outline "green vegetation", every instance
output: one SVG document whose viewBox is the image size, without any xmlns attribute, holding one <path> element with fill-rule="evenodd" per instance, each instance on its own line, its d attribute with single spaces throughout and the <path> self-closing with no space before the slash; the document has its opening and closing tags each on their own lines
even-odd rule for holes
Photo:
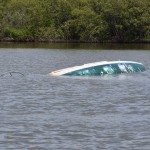
<svg viewBox="0 0 150 150">
<path fill-rule="evenodd" d="M 0 0 L 0 39 L 3 40 L 9 39 L 15 41 L 61 41 L 73 41 L 96 42 L 112 41 L 117 42 L 132 42 L 145 40 L 150 38 L 150 0 Z"/>
</svg>

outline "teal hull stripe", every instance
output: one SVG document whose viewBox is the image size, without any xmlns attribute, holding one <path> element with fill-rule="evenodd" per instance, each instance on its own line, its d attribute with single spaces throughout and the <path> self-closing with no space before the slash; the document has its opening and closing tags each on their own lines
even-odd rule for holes
<svg viewBox="0 0 150 150">
<path fill-rule="evenodd" d="M 107 64 L 96 66 L 89 67 L 82 69 L 74 71 L 64 74 L 64 75 L 83 76 L 102 76 L 108 74 L 113 75 L 117 74 L 128 73 L 141 72 L 145 70 L 144 66 L 142 64 L 130 63 L 115 63 L 113 64 Z"/>
</svg>

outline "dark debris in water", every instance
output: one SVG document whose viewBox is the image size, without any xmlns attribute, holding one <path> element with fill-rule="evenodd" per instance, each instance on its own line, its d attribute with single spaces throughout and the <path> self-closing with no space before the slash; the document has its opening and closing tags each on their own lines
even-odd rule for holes
<svg viewBox="0 0 150 150">
<path fill-rule="evenodd" d="M 9 77 L 7 76 L 12 77 L 17 75 L 24 76 L 24 74 L 20 72 L 14 71 L 10 72 L 7 72 L 3 74 L 0 75 L 0 77 L 7 77 L 5 76 Z"/>
</svg>

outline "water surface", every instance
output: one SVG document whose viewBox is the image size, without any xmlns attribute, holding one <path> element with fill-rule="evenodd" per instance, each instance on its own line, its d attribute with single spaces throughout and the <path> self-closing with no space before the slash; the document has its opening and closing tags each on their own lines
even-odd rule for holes
<svg viewBox="0 0 150 150">
<path fill-rule="evenodd" d="M 128 48 L 123 50 L 114 49 L 114 50 L 100 48 L 95 49 L 55 48 L 47 48 L 43 47 L 37 48 L 21 48 L 20 46 L 12 48 L 8 48 L 0 48 L 0 120 L 0 149 L 3 150 L 62 150 L 149 150 L 150 144 L 150 85 L 150 65 L 149 61 L 150 55 L 150 51 L 143 49 L 132 49 Z M 128 60 L 140 62 L 144 64 L 146 71 L 142 73 L 132 74 L 126 74 L 117 76 L 93 77 L 54 77 L 48 76 L 48 73 L 55 70 L 76 65 L 105 60 Z"/>
</svg>

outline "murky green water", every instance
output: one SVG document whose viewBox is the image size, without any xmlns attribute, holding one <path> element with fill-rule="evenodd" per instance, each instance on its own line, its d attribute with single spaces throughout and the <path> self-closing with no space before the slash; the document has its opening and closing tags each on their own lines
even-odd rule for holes
<svg viewBox="0 0 150 150">
<path fill-rule="evenodd" d="M 80 46 L 73 43 L 74 46 L 62 46 L 56 44 L 45 44 L 43 43 L 38 45 L 31 43 L 29 45 L 25 43 L 17 44 L 0 44 L 0 120 L 0 149 L 3 150 L 87 150 L 149 150 L 150 144 L 150 84 L 150 65 L 149 60 L 150 56 L 149 45 L 141 47 L 134 48 L 130 45 L 126 48 L 120 48 L 124 45 L 120 45 L 116 47 L 108 45 L 103 45 L 94 47 L 89 44 Z M 48 76 L 48 73 L 54 70 L 77 65 L 104 60 L 128 60 L 140 62 L 144 64 L 146 71 L 142 73 L 132 74 L 126 74 L 117 76 L 93 77 L 54 77 Z"/>
</svg>

